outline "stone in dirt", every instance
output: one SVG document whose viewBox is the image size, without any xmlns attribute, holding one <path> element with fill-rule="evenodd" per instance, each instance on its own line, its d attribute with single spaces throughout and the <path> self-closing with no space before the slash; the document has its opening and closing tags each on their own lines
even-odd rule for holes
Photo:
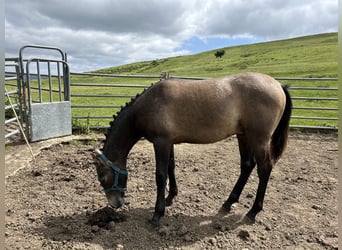
<svg viewBox="0 0 342 250">
<path fill-rule="evenodd" d="M 244 240 L 248 240 L 250 237 L 250 233 L 246 230 L 240 230 L 240 232 L 238 234 L 239 237 Z"/>
</svg>

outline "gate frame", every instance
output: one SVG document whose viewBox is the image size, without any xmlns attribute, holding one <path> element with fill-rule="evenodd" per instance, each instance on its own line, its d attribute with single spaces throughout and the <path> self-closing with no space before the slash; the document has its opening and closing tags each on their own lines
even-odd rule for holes
<svg viewBox="0 0 342 250">
<path fill-rule="evenodd" d="M 41 77 L 47 77 L 49 82 L 50 102 L 46 103 L 59 103 L 52 100 L 52 92 L 55 92 L 52 88 L 51 81 L 53 77 L 58 77 L 59 93 L 59 102 L 65 101 L 70 102 L 70 73 L 69 66 L 67 62 L 67 54 L 60 49 L 55 47 L 36 45 L 26 45 L 20 48 L 18 61 L 19 67 L 19 75 L 18 75 L 21 93 L 22 93 L 22 98 L 20 98 L 21 106 L 23 115 L 22 119 L 22 123 L 25 124 L 25 134 L 30 141 L 42 140 L 58 136 L 69 134 L 69 132 L 59 135 L 52 135 L 51 137 L 43 138 L 33 138 L 32 119 L 32 106 L 33 102 L 44 104 L 42 97 L 42 91 L 47 91 L 41 87 Z M 34 57 L 27 59 L 24 58 L 24 53 L 26 49 L 36 49 L 56 52 L 61 55 L 59 60 Z M 31 76 L 36 76 L 38 82 L 39 100 L 38 102 L 33 100 L 31 94 Z M 47 63 L 48 75 L 41 74 L 40 69 L 41 71 L 40 63 Z M 51 64 L 57 65 L 57 75 L 51 74 Z M 30 66 L 35 63 L 37 64 L 36 73 L 30 73 Z M 63 85 L 63 89 L 61 89 L 61 80 L 62 78 Z M 62 73 L 60 67 L 62 64 Z M 70 129 L 70 134 L 72 133 L 72 129 Z M 71 115 L 71 107 L 70 109 L 70 117 Z M 61 99 L 63 94 L 63 100 Z M 71 118 L 70 123 L 71 125 Z"/>
</svg>

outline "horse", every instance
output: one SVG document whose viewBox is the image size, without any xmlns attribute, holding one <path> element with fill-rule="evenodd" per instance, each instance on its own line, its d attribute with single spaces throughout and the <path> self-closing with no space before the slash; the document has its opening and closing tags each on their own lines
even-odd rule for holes
<svg viewBox="0 0 342 250">
<path fill-rule="evenodd" d="M 124 194 L 127 188 L 127 178 L 128 172 L 126 167 L 127 157 L 131 149 L 140 139 L 144 138 L 153 144 L 156 166 L 155 177 L 157 189 L 157 196 L 154 213 L 150 222 L 155 226 L 160 226 L 160 220 L 164 215 L 166 206 L 170 206 L 178 193 L 178 189 L 175 176 L 174 145 L 182 143 L 204 144 L 217 142 L 233 135 L 237 136 L 240 156 L 240 174 L 236 183 L 227 199 L 219 210 L 228 213 L 231 209 L 232 204 L 238 202 L 241 193 L 253 169 L 257 164 L 257 172 L 259 180 L 255 201 L 245 217 L 254 223 L 256 215 L 263 209 L 264 197 L 271 172 L 274 165 L 281 156 L 287 145 L 289 125 L 292 107 L 292 101 L 286 86 L 282 86 L 279 82 L 270 76 L 264 74 L 252 72 L 245 72 L 218 78 L 201 80 L 169 79 L 160 80 L 133 98 L 113 117 L 105 137 L 102 150 L 94 149 L 94 155 L 98 179 L 104 190 L 109 205 L 114 208 L 120 208 L 124 202 Z M 169 179 L 169 192 L 165 199 L 166 180 Z"/>
</svg>

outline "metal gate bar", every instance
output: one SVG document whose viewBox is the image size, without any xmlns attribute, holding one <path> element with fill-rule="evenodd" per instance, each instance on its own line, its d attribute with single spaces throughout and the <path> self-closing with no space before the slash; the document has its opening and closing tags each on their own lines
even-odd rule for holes
<svg viewBox="0 0 342 250">
<path fill-rule="evenodd" d="M 28 103 L 34 102 L 36 100 L 32 99 L 31 90 L 32 89 L 38 90 L 39 96 L 39 100 L 35 102 L 41 103 L 43 102 L 43 91 L 49 91 L 49 102 L 53 102 L 52 92 L 57 92 L 59 95 L 59 101 L 70 101 L 70 92 L 68 91 L 66 86 L 63 86 L 63 90 L 62 90 L 60 78 L 65 77 L 65 79 L 69 79 L 69 74 L 66 76 L 62 76 L 60 71 L 61 70 L 57 70 L 57 75 L 51 75 L 51 63 L 56 63 L 58 69 L 60 68 L 60 65 L 62 65 L 63 69 L 66 69 L 66 72 L 69 72 L 69 67 L 67 63 L 63 61 L 59 60 L 54 60 L 38 59 L 34 58 L 27 61 L 26 68 L 28 96 Z M 46 62 L 48 67 L 47 69 L 49 74 L 45 75 L 48 80 L 48 88 L 42 88 L 42 76 L 40 73 L 40 67 L 39 63 Z M 38 87 L 31 86 L 30 64 L 36 61 L 37 67 L 37 81 Z M 58 90 L 52 89 L 52 80 L 51 82 L 52 77 L 56 77 L 58 80 L 57 82 Z M 63 95 L 64 99 L 61 99 Z"/>
<path fill-rule="evenodd" d="M 5 101 L 7 98 L 7 104 L 5 104 L 5 114 L 10 112 L 14 109 L 17 114 L 20 123 L 23 123 L 22 108 L 21 102 L 22 98 L 22 94 L 20 86 L 20 82 L 19 75 L 20 69 L 17 58 L 5 58 L 5 86 L 7 86 L 5 92 Z M 18 123 L 16 116 L 12 117 L 5 118 L 5 139 L 9 139 L 14 136 L 20 134 L 20 139 L 22 136 Z M 15 80 L 15 84 L 11 82 Z M 8 100 L 8 96 L 10 99 L 12 100 Z"/>
</svg>

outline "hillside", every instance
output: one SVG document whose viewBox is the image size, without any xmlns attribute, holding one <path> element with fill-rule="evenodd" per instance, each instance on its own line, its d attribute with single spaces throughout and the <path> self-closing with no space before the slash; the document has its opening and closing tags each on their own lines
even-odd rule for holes
<svg viewBox="0 0 342 250">
<path fill-rule="evenodd" d="M 173 75 L 207 77 L 215 77 L 245 71 L 253 71 L 265 73 L 277 77 L 337 77 L 338 57 L 338 37 L 337 33 L 327 33 L 290 39 L 246 45 L 221 48 L 225 50 L 225 55 L 221 58 L 216 58 L 214 54 L 216 50 L 209 51 L 198 54 L 134 63 L 95 71 L 101 73 L 124 74 L 159 74 L 162 72 L 168 72 Z"/>
</svg>

